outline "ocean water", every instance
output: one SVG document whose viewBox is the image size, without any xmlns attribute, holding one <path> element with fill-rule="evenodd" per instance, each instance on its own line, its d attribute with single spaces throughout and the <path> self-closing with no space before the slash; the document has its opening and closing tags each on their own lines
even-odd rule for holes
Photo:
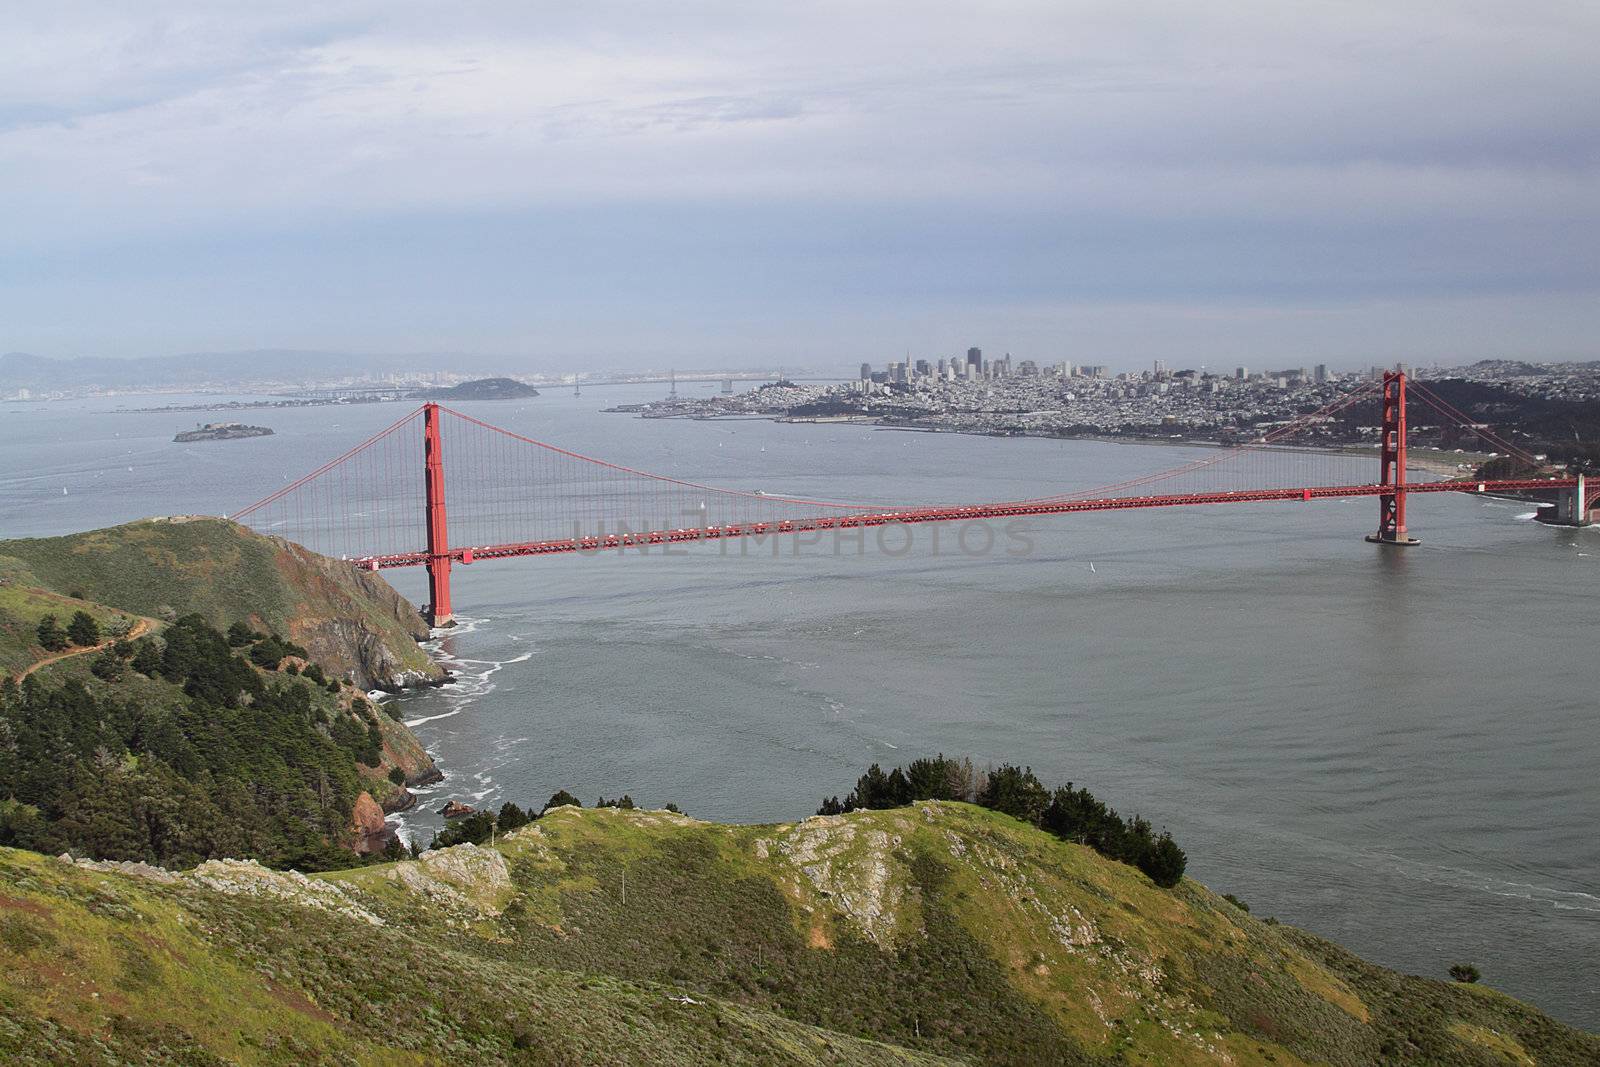
<svg viewBox="0 0 1600 1067">
<path fill-rule="evenodd" d="M 1423 545 L 1402 551 L 1365 544 L 1377 503 L 1358 500 L 1061 516 L 991 527 L 992 538 L 929 528 L 855 541 L 730 545 L 475 564 L 453 572 L 460 625 L 432 642 L 459 683 L 402 698 L 402 711 L 447 774 L 401 822 L 404 835 L 428 840 L 443 802 L 538 804 L 562 787 L 588 802 L 626 792 L 646 806 L 674 801 L 694 816 L 741 821 L 794 820 L 850 786 L 862 768 L 937 752 L 1029 764 L 1050 784 L 1071 780 L 1173 832 L 1190 854 L 1190 875 L 1383 964 L 1440 978 L 1455 960 L 1476 962 L 1489 982 L 1576 1024 L 1600 1028 L 1600 733 L 1596 727 L 1600 531 L 1543 528 L 1522 503 L 1436 495 L 1413 500 L 1411 522 Z M 468 407 L 487 421 L 627 465 L 734 488 L 898 501 L 1012 498 L 1162 470 L 1195 454 L 1179 448 L 898 433 L 857 427 L 641 420 L 596 409 L 660 394 L 642 386 Z M 0 537 L 57 533 L 155 513 L 233 511 L 396 418 L 394 405 L 246 413 L 276 437 L 175 446 L 170 435 L 207 415 L 117 413 L 148 398 L 0 407 L 11 433 L 0 446 Z M 426 598 L 420 571 L 386 575 L 416 602 Z"/>
</svg>

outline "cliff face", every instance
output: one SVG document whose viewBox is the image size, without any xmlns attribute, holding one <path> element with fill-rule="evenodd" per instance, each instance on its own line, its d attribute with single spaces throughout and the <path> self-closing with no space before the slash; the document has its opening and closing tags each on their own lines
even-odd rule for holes
<svg viewBox="0 0 1600 1067">
<path fill-rule="evenodd" d="M 344 562 L 321 556 L 292 543 L 273 539 L 277 547 L 277 562 L 286 582 L 303 593 L 293 616 L 287 621 L 289 637 L 309 650 L 315 660 L 365 688 L 393 689 L 443 679 L 444 671 L 416 646 L 430 634 L 417 609 L 377 575 L 354 567 Z"/>
<path fill-rule="evenodd" d="M 213 861 L 183 874 L 137 865 L 71 863 L 0 848 L 0 939 L 9 957 L 0 974 L 0 1054 L 22 1062 L 147 1061 L 157 1048 L 184 1047 L 231 1062 L 264 1062 L 292 1036 L 296 1062 L 371 1062 L 864 1065 L 1213 1064 L 1240 1067 L 1293 1064 L 1574 1065 L 1600 1063 L 1600 1041 L 1490 989 L 1405 976 L 1373 966 L 1314 936 L 1258 919 L 1190 880 L 1163 891 L 1137 871 L 992 812 L 959 804 L 929 803 L 774 826 L 720 826 L 665 812 L 560 808 L 486 846 L 463 845 L 410 860 L 309 877 L 237 861 Z"/>
<path fill-rule="evenodd" d="M 382 809 L 369 793 L 363 791 L 357 797 L 352 810 L 351 829 L 354 839 L 352 848 L 356 853 L 365 854 L 381 852 L 393 834 L 387 826 Z"/>
</svg>

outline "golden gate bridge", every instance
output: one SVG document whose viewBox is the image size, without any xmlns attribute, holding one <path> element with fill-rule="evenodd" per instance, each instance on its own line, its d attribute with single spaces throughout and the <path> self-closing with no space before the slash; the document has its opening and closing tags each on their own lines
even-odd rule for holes
<svg viewBox="0 0 1600 1067">
<path fill-rule="evenodd" d="M 1597 501 L 1581 474 L 1569 477 L 1461 478 L 1455 471 L 1408 470 L 1408 389 L 1442 425 L 1536 471 L 1536 459 L 1397 370 L 1358 385 L 1322 407 L 1234 447 L 1219 448 L 1190 463 L 1117 483 L 1015 500 L 905 504 L 842 501 L 729 489 L 645 472 L 542 442 L 435 403 L 425 404 L 344 453 L 231 516 L 234 520 L 372 570 L 422 565 L 429 574 L 428 618 L 436 627 L 451 623 L 450 568 L 479 561 L 880 527 L 1134 509 L 1377 497 L 1380 521 L 1368 540 L 1388 547 L 1416 544 L 1407 527 L 1407 497 L 1424 493 L 1552 493 L 1554 505 L 1540 519 L 1566 525 L 1588 525 Z M 1370 483 L 1355 479 L 1351 454 L 1327 446 L 1363 403 L 1377 407 L 1379 477 Z"/>
</svg>

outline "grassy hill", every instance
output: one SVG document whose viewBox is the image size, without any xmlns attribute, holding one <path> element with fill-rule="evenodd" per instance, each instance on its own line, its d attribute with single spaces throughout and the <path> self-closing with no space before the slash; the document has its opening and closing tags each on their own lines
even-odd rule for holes
<svg viewBox="0 0 1600 1067">
<path fill-rule="evenodd" d="M 1369 965 L 1319 938 L 1257 919 L 1190 880 L 1163 891 L 1137 870 L 988 810 L 957 803 L 925 803 L 771 826 L 719 826 L 664 812 L 561 808 L 483 848 L 465 845 L 406 861 L 305 878 L 227 860 L 182 875 L 102 869 L 0 849 L 0 945 L 10 961 L 0 973 L 0 1054 L 8 1063 L 913 1064 L 1303 1064 L 1594 1064 L 1600 1043 L 1492 990 L 1404 976 Z"/>
<path fill-rule="evenodd" d="M 0 675 L 17 675 L 52 656 L 38 641 L 38 625 L 47 616 L 54 616 L 63 627 L 76 611 L 83 610 L 93 617 L 103 633 L 119 625 L 132 629 L 136 621 L 130 614 L 101 604 L 46 590 L 7 582 L 0 576 Z"/>
<path fill-rule="evenodd" d="M 0 657 L 22 658 L 28 650 L 13 648 L 39 610 L 36 593 L 80 596 L 107 612 L 124 612 L 166 620 L 197 612 L 221 630 L 238 621 L 281 634 L 302 646 L 327 669 L 365 688 L 439 679 L 443 673 L 416 644 L 429 632 L 413 607 L 375 575 L 219 518 L 152 519 L 63 537 L 0 540 Z M 3 598 L 20 590 L 34 590 L 35 599 L 14 604 Z"/>
</svg>

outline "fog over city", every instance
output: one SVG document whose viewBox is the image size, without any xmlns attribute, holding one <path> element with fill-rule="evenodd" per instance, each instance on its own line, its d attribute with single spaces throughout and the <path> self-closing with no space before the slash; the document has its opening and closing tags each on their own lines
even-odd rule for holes
<svg viewBox="0 0 1600 1067">
<path fill-rule="evenodd" d="M 1228 3 L 755 4 L 397 5 L 34 4 L 8 12 L 8 62 L 0 68 L 0 349 L 57 358 L 257 349 L 483 353 L 528 368 L 791 365 L 841 368 L 984 349 L 1048 363 L 1292 366 L 1600 358 L 1600 143 L 1595 6 L 1539 0 L 1526 4 Z"/>
</svg>

